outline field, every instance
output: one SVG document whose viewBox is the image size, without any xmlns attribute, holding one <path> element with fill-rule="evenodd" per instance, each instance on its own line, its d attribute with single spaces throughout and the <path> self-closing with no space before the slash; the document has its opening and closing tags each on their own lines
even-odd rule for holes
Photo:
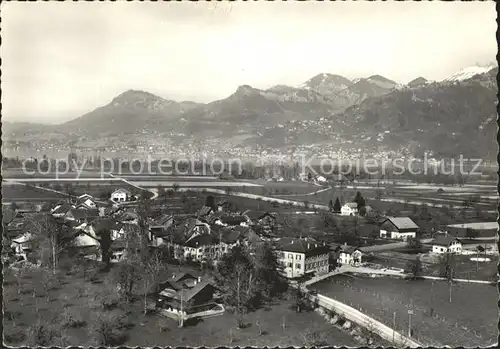
<svg viewBox="0 0 500 349">
<path fill-rule="evenodd" d="M 33 178 L 52 179 L 75 179 L 79 178 L 83 179 L 90 178 L 111 178 L 108 174 L 99 172 L 87 171 L 83 171 L 79 172 L 75 171 L 62 171 L 58 172 L 52 171 L 48 173 L 44 173 L 38 172 L 36 174 L 32 174 L 30 168 L 25 171 L 21 169 L 2 169 L 2 176 L 7 179 L 29 179 Z"/>
<path fill-rule="evenodd" d="M 406 203 L 410 205 L 427 205 L 439 207 L 446 206 L 450 206 L 461 207 L 464 199 L 471 198 L 477 195 L 481 200 L 476 204 L 483 210 L 494 210 L 496 202 L 498 198 L 495 185 L 482 185 L 458 187 L 442 186 L 420 186 L 412 185 L 387 187 L 381 187 L 361 185 L 355 187 L 350 186 L 343 189 L 337 188 L 324 191 L 311 195 L 297 196 L 296 200 L 308 200 L 312 203 L 328 205 L 329 200 L 335 200 L 336 196 L 344 199 L 340 201 L 348 201 L 353 200 L 358 190 L 367 201 L 367 203 L 377 209 L 384 209 L 384 204 L 392 202 L 402 204 Z M 443 192 L 438 193 L 438 189 L 442 189 Z M 278 197 L 286 198 L 279 194 Z"/>
<path fill-rule="evenodd" d="M 413 313 L 411 321 L 412 325 L 413 337 L 425 345 L 440 347 L 444 345 L 472 347 L 493 345 L 497 340 L 498 307 L 497 309 L 498 294 L 495 286 L 490 285 L 455 283 L 451 286 L 451 303 L 450 299 L 450 288 L 447 282 L 423 280 L 407 280 L 392 278 L 376 278 L 372 279 L 343 275 L 317 284 L 313 287 L 320 293 L 350 305 L 392 327 L 395 312 L 396 315 L 396 329 L 407 333 L 409 322 L 408 308 L 412 305 Z"/>
<path fill-rule="evenodd" d="M 455 255 L 454 277 L 459 279 L 482 280 L 490 281 L 494 279 L 496 275 L 498 256 L 488 255 L 491 261 L 478 263 L 470 260 L 471 257 L 477 257 L 474 255 Z M 401 249 L 393 251 L 377 252 L 372 255 L 363 257 L 365 261 L 378 264 L 385 266 L 406 269 L 408 266 L 409 261 L 417 259 L 417 254 L 402 253 Z M 440 276 L 440 272 L 441 266 L 437 263 L 430 263 L 435 258 L 425 257 L 428 255 L 423 255 L 421 259 L 423 263 L 423 274 L 431 276 Z"/>
<path fill-rule="evenodd" d="M 154 314 L 143 315 L 143 302 L 139 298 L 129 305 L 119 302 L 109 309 L 103 309 L 99 300 L 103 292 L 114 292 L 107 285 L 104 275 L 100 274 L 93 282 L 79 272 L 72 274 L 61 274 L 57 280 L 53 279 L 45 288 L 40 281 L 45 280 L 38 270 L 20 278 L 20 293 L 17 292 L 18 284 L 15 278 L 8 275 L 4 281 L 4 331 L 7 344 L 14 345 L 32 345 L 30 334 L 37 322 L 47 325 L 57 334 L 48 345 L 69 346 L 86 346 L 95 345 L 97 316 L 114 319 L 121 318 L 119 331 L 114 344 L 124 346 L 248 346 L 310 346 L 311 334 L 316 338 L 336 346 L 355 346 L 360 345 L 349 334 L 328 324 L 321 316 L 314 312 L 296 313 L 291 300 L 246 314 L 243 319 L 249 326 L 238 331 L 236 318 L 228 312 L 220 316 L 207 319 L 196 324 L 188 324 L 182 329 L 177 327 L 177 322 Z M 263 332 L 259 335 L 257 319 Z M 117 327 L 118 319 L 112 326 Z M 285 328 L 281 328 L 284 318 Z"/>
<path fill-rule="evenodd" d="M 166 209 L 180 212 L 184 209 L 186 213 L 194 213 L 205 204 L 207 196 L 212 195 L 215 199 L 217 204 L 225 201 L 233 205 L 233 209 L 237 211 L 254 210 L 263 211 L 280 214 L 299 212 L 305 211 L 305 207 L 291 207 L 281 204 L 274 204 L 264 200 L 258 200 L 242 197 L 238 197 L 222 194 L 190 190 L 169 193 L 164 197 L 156 199 L 156 202 L 160 204 L 164 204 L 168 207 Z"/>
<path fill-rule="evenodd" d="M 4 182 L 2 182 L 2 201 L 41 201 L 56 200 L 67 197 L 64 195 L 52 192 L 19 184 L 7 184 Z"/>
</svg>

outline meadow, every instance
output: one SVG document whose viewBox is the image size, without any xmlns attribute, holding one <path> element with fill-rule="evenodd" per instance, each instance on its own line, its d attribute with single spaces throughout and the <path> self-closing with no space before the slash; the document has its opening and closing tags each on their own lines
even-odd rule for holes
<svg viewBox="0 0 500 349">
<path fill-rule="evenodd" d="M 320 293 L 345 303 L 363 312 L 392 327 L 395 315 L 396 330 L 407 332 L 409 327 L 409 309 L 414 310 L 411 321 L 412 336 L 425 346 L 433 346 L 440 347 L 446 345 L 453 347 L 459 346 L 472 347 L 493 345 L 497 340 L 498 311 L 497 307 L 498 295 L 495 285 L 490 285 L 455 283 L 451 287 L 451 302 L 450 298 L 450 286 L 448 282 L 423 280 L 407 280 L 395 278 L 369 278 L 341 275 L 319 283 L 312 287 Z"/>
</svg>

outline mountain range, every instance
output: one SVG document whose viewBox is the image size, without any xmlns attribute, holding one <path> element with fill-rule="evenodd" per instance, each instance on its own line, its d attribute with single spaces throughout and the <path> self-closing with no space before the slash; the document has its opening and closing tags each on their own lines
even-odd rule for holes
<svg viewBox="0 0 500 349">
<path fill-rule="evenodd" d="M 297 86 L 276 85 L 264 91 L 247 85 L 239 86 L 235 92 L 226 98 L 208 103 L 180 102 L 169 100 L 144 91 L 129 90 L 116 97 L 108 104 L 61 125 L 44 125 L 4 122 L 2 126 L 4 138 L 12 140 L 21 135 L 68 134 L 74 137 L 101 138 L 111 134 L 120 137 L 137 133 L 177 133 L 188 134 L 196 137 L 230 139 L 236 135 L 245 135 L 247 145 L 266 144 L 276 147 L 284 146 L 291 141 L 296 145 L 331 141 L 338 138 L 353 139 L 363 146 L 392 148 L 409 147 L 415 151 L 430 150 L 443 155 L 462 148 L 459 144 L 476 147 L 478 151 L 495 149 L 485 136 L 494 142 L 493 127 L 496 120 L 496 67 L 467 68 L 440 82 L 435 82 L 419 77 L 404 85 L 379 75 L 353 80 L 338 75 L 322 73 Z M 380 140 L 381 132 L 386 135 Z"/>
</svg>

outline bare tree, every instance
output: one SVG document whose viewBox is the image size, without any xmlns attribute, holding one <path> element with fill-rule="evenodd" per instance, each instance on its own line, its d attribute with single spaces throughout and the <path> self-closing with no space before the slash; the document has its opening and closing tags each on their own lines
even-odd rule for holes
<svg viewBox="0 0 500 349">
<path fill-rule="evenodd" d="M 153 287 L 153 291 L 155 294 L 159 291 L 158 288 L 158 283 L 161 276 L 162 271 L 166 269 L 166 265 L 162 261 L 156 252 L 151 259 L 146 263 L 145 268 L 145 277 L 143 278 L 144 284 L 144 314 L 147 315 L 147 295 L 152 285 Z"/>
<path fill-rule="evenodd" d="M 35 237 L 35 242 L 39 247 L 47 243 L 52 255 L 50 258 L 52 266 L 52 270 L 54 274 L 56 273 L 60 254 L 68 249 L 73 244 L 75 236 L 74 235 L 71 228 L 64 222 L 55 218 L 47 213 L 40 215 L 38 215 L 29 221 L 30 226 L 36 231 Z"/>
</svg>

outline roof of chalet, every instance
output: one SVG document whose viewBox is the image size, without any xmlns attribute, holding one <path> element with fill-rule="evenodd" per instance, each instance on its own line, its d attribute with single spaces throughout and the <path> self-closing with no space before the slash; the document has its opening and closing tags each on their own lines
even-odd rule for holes
<svg viewBox="0 0 500 349">
<path fill-rule="evenodd" d="M 95 231 L 104 230 L 115 230 L 119 231 L 122 227 L 123 225 L 120 223 L 110 218 L 105 217 L 107 218 L 99 218 L 91 222 L 91 224 L 95 230 Z"/>
<path fill-rule="evenodd" d="M 460 240 L 455 237 L 451 236 L 446 236 L 440 235 L 433 239 L 431 243 L 432 245 L 443 246 L 448 247 L 453 241 L 457 241 L 460 242 Z"/>
<path fill-rule="evenodd" d="M 178 274 L 174 274 L 174 275 L 172 278 L 173 281 L 177 283 L 185 279 L 193 279 L 197 280 L 199 278 L 187 272 L 182 272 Z"/>
<path fill-rule="evenodd" d="M 116 216 L 116 220 L 119 221 L 130 221 L 138 219 L 138 217 L 137 213 L 129 211 L 125 211 Z"/>
<path fill-rule="evenodd" d="M 124 193 L 128 195 L 132 194 L 130 193 L 132 192 L 124 188 L 119 188 L 114 191 L 113 192 L 111 195 L 115 194 L 116 193 Z"/>
<path fill-rule="evenodd" d="M 336 244 L 334 243 L 329 245 L 336 251 L 339 251 L 344 253 L 351 254 L 356 250 L 361 251 L 360 248 L 343 244 Z"/>
<path fill-rule="evenodd" d="M 162 215 L 156 218 L 153 222 L 155 226 L 163 226 L 167 224 L 168 222 L 169 221 L 174 219 L 174 216 L 169 214 L 162 214 Z"/>
<path fill-rule="evenodd" d="M 346 203 L 342 206 L 346 206 L 353 209 L 357 209 L 358 206 L 357 203 L 351 202 L 347 202 L 349 203 Z"/>
<path fill-rule="evenodd" d="M 238 231 L 231 229 L 226 228 L 221 231 L 221 240 L 226 243 L 229 244 L 233 244 L 239 241 L 241 237 L 241 233 Z"/>
<path fill-rule="evenodd" d="M 199 210 L 198 215 L 201 216 L 205 216 L 210 214 L 213 210 L 211 207 L 207 206 L 204 206 Z"/>
<path fill-rule="evenodd" d="M 171 281 L 167 281 L 163 284 L 166 286 L 167 285 L 171 286 L 175 293 L 168 293 L 167 296 L 177 300 L 181 300 L 181 298 L 183 302 L 189 302 L 193 298 L 201 291 L 207 287 L 215 289 L 217 288 L 213 284 L 206 280 L 202 280 L 202 281 L 198 283 L 193 287 L 185 289 L 180 288 L 180 286 Z M 161 295 L 164 291 L 160 292 Z"/>
<path fill-rule="evenodd" d="M 297 239 L 295 238 L 283 238 L 277 241 L 277 246 L 278 250 L 286 252 L 304 253 L 308 256 L 312 256 L 317 255 L 329 253 L 330 249 L 328 245 L 320 243 L 314 239 L 310 238 Z"/>
<path fill-rule="evenodd" d="M 52 212 L 50 213 L 55 214 L 62 214 L 66 213 L 73 208 L 71 206 L 68 202 L 62 202 L 62 203 L 54 207 Z"/>
<path fill-rule="evenodd" d="M 198 248 L 196 247 L 215 245 L 219 243 L 218 239 L 214 236 L 210 234 L 202 234 L 196 236 L 189 240 L 183 245 L 187 247 Z"/>
<path fill-rule="evenodd" d="M 246 218 L 243 216 L 236 216 L 224 215 L 226 216 L 221 216 L 220 219 L 222 223 L 230 225 L 239 225 L 242 223 L 246 222 Z"/>
<path fill-rule="evenodd" d="M 382 223 L 389 221 L 400 231 L 405 230 L 413 230 L 418 229 L 418 227 L 415 222 L 408 217 L 386 217 L 386 218 Z"/>
</svg>

